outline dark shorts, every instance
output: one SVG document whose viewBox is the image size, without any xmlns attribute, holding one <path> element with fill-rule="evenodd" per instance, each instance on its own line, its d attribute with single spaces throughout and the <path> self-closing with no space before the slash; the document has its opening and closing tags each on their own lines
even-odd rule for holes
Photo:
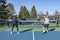
<svg viewBox="0 0 60 40">
<path fill-rule="evenodd" d="M 44 24 L 44 27 L 48 27 L 50 25 L 48 24 Z"/>
</svg>

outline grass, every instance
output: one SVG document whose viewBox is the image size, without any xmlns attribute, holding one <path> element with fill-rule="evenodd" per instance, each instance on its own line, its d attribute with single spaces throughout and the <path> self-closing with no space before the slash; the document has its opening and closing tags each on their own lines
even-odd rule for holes
<svg viewBox="0 0 60 40">
<path fill-rule="evenodd" d="M 33 28 L 34 31 L 42 31 L 42 26 L 19 26 L 19 30 L 21 31 L 31 29 Z M 49 30 L 53 28 L 55 28 L 55 31 L 60 31 L 60 27 L 56 27 L 56 24 L 54 23 L 50 23 L 49 28 Z M 9 30 L 10 32 L 11 28 L 12 27 L 4 26 L 0 26 L 0 32 L 7 30 Z M 16 31 L 16 28 L 13 29 Z M 59 25 L 60 25 L 60 24 L 59 23 Z"/>
<path fill-rule="evenodd" d="M 42 31 L 42 27 L 33 27 L 35 28 L 31 27 L 19 27 L 20 32 L 21 31 L 31 29 L 33 28 L 34 31 Z M 8 30 L 10 31 L 11 29 L 11 27 L 10 27 L 4 26 L 6 27 L 0 27 L 0 32 Z M 55 31 L 60 31 L 60 27 L 55 27 Z M 16 28 L 13 29 L 16 31 Z M 53 28 L 49 28 L 49 30 L 51 29 Z"/>
</svg>

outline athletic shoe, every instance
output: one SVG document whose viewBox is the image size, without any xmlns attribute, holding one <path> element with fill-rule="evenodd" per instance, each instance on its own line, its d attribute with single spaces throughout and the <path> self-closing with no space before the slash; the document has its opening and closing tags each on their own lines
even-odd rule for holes
<svg viewBox="0 0 60 40">
<path fill-rule="evenodd" d="M 16 33 L 19 34 L 19 32 Z"/>
<path fill-rule="evenodd" d="M 12 33 L 13 32 L 9 33 L 12 34 Z"/>
<path fill-rule="evenodd" d="M 45 30 L 42 31 L 45 32 Z"/>
<path fill-rule="evenodd" d="M 43 33 L 45 33 L 45 30 L 43 30 Z"/>
</svg>

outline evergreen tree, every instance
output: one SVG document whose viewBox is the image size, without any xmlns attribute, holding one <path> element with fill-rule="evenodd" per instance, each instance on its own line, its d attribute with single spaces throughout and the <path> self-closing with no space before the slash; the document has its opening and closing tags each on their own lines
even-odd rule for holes
<svg viewBox="0 0 60 40">
<path fill-rule="evenodd" d="M 8 3 L 7 7 L 5 9 L 9 11 L 8 13 L 9 15 L 9 19 L 11 19 L 13 14 L 15 14 L 16 13 L 14 7 L 15 6 L 11 3 Z"/>
<path fill-rule="evenodd" d="M 19 19 L 26 20 L 26 18 L 29 18 L 29 13 L 26 7 L 25 6 L 21 6 L 21 8 L 19 14 Z"/>
<path fill-rule="evenodd" d="M 6 0 L 0 0 L 0 19 L 7 19 L 8 17 L 8 10 L 5 10 L 6 6 Z"/>
<path fill-rule="evenodd" d="M 6 0 L 0 0 L 0 11 L 5 9 L 6 5 L 7 1 L 6 3 Z"/>
<path fill-rule="evenodd" d="M 36 18 L 37 15 L 35 6 L 33 6 L 31 11 L 30 16 L 32 18 Z"/>
</svg>

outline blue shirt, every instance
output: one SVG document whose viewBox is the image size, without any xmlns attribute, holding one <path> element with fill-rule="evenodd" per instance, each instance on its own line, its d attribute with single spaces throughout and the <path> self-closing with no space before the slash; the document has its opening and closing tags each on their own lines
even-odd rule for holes
<svg viewBox="0 0 60 40">
<path fill-rule="evenodd" d="M 17 18 L 12 18 L 12 22 L 14 23 L 18 22 Z"/>
</svg>

